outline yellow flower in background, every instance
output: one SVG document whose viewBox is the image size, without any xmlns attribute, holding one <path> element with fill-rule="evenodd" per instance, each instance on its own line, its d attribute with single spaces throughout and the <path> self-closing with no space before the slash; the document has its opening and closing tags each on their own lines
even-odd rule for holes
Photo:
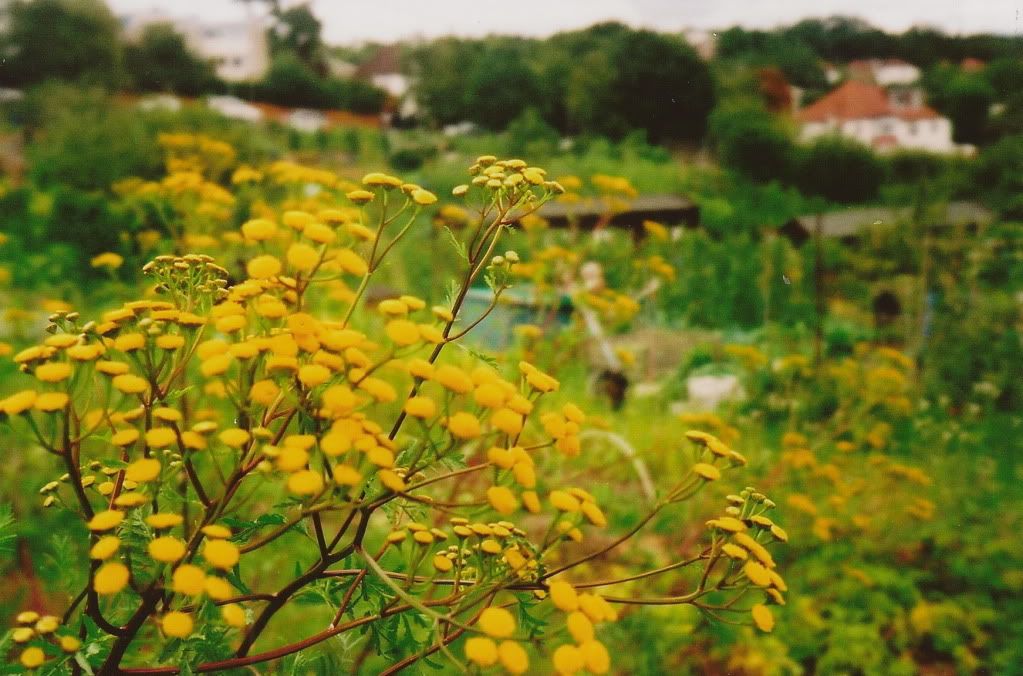
<svg viewBox="0 0 1023 676">
<path fill-rule="evenodd" d="M 124 258 L 118 254 L 111 252 L 106 252 L 93 257 L 90 261 L 92 268 L 106 268 L 111 270 L 115 270 L 121 267 L 124 262 Z"/>
</svg>

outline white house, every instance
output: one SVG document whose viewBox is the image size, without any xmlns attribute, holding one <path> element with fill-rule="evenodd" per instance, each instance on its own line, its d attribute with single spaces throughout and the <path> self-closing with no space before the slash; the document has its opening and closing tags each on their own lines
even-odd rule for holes
<svg viewBox="0 0 1023 676">
<path fill-rule="evenodd" d="M 216 23 L 207 23 L 195 18 L 181 18 L 172 16 L 160 10 L 152 10 L 123 17 L 122 22 L 126 39 L 138 40 L 146 26 L 157 23 L 169 24 L 184 37 L 187 44 L 199 57 L 213 63 L 218 76 L 225 81 L 248 81 L 260 79 L 267 71 L 270 61 L 265 19 L 255 16 L 235 21 Z"/>
<path fill-rule="evenodd" d="M 953 142 L 951 122 L 923 103 L 917 95 L 896 91 L 890 94 L 879 86 L 854 80 L 849 80 L 819 100 L 797 112 L 796 116 L 801 125 L 801 138 L 808 141 L 826 134 L 836 134 L 856 140 L 881 152 L 903 149 L 913 149 L 939 153 L 950 153 L 962 150 Z"/>
<path fill-rule="evenodd" d="M 848 69 L 850 78 L 865 80 L 884 87 L 912 85 L 920 79 L 921 71 L 917 66 L 899 59 L 870 59 L 853 61 L 849 64 Z"/>
</svg>

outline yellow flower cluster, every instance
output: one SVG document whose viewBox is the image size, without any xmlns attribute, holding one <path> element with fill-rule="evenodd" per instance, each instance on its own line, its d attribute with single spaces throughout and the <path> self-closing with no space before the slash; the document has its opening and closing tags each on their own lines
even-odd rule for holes
<svg viewBox="0 0 1023 676">
<path fill-rule="evenodd" d="M 564 617 L 571 642 L 552 649 L 553 671 L 607 673 L 609 652 L 596 637 L 595 626 L 618 617 L 603 595 L 576 590 L 561 574 L 586 560 L 555 568 L 589 528 L 605 528 L 609 519 L 592 493 L 537 469 L 571 463 L 585 453 L 584 426 L 594 423 L 578 404 L 555 400 L 562 383 L 531 360 L 505 370 L 440 354 L 465 333 L 458 315 L 467 291 L 481 274 L 501 289 L 519 258 L 513 251 L 495 256 L 497 242 L 519 210 L 536 208 L 565 189 L 522 160 L 480 156 L 458 196 L 484 200 L 461 291 L 444 305 L 431 306 L 421 297 L 396 294 L 367 306 L 367 289 L 381 262 L 438 199 L 431 191 L 378 171 L 354 185 L 327 172 L 281 161 L 265 167 L 233 167 L 234 155 L 213 140 L 188 134 L 162 137 L 171 174 L 156 187 L 120 185 L 126 193 L 170 200 L 181 217 L 177 242 L 204 236 L 212 214 L 204 205 L 235 207 L 235 197 L 219 180 L 277 201 L 255 203 L 239 225 L 211 240 L 238 255 L 227 268 L 205 254 L 158 255 L 143 268 L 152 292 L 86 322 L 67 308 L 51 315 L 47 338 L 12 357 L 33 384 L 0 401 L 4 422 L 24 427 L 67 471 L 40 489 L 45 503 L 76 511 L 88 531 L 89 583 L 77 612 L 104 628 L 111 601 L 140 601 L 138 621 L 110 631 L 111 649 L 99 671 L 115 673 L 126 654 L 154 659 L 149 642 L 171 639 L 203 640 L 210 622 L 239 639 L 238 660 L 245 656 L 273 614 L 297 592 L 318 580 L 353 572 L 331 567 L 348 558 L 356 567 L 351 590 L 374 578 L 361 593 L 385 595 L 378 620 L 393 612 L 418 612 L 433 620 L 443 646 L 467 632 L 462 653 L 473 664 L 519 674 L 531 671 L 530 644 L 509 608 L 520 594 L 546 596 Z M 690 431 L 697 461 L 649 516 L 687 497 L 746 459 L 713 434 Z M 269 577 L 289 575 L 292 560 L 309 554 L 269 546 L 296 527 L 307 527 L 316 559 L 295 579 L 259 579 L 259 586 L 282 583 L 278 592 L 237 596 L 255 555 L 290 557 Z M 763 500 L 740 517 L 779 540 L 783 531 L 761 515 Z M 33 617 L 17 630 L 26 642 L 59 629 Z M 42 665 L 46 654 L 33 643 L 19 657 L 26 669 Z M 273 520 L 242 528 L 247 511 L 265 510 L 275 503 Z M 734 531 L 733 544 L 758 557 L 757 536 Z M 326 635 L 364 625 L 363 618 L 346 625 L 343 607 Z M 598 297 L 622 311 L 636 312 L 623 295 Z M 324 188 L 314 200 L 298 187 L 312 183 Z M 146 619 L 161 631 L 135 635 Z M 59 640 L 63 651 L 77 651 L 70 635 Z M 543 333 L 535 326 L 522 336 L 538 342 Z M 114 267 L 113 253 L 96 263 Z M 714 429 L 734 441 L 723 422 Z M 767 593 L 784 587 L 771 577 Z"/>
</svg>

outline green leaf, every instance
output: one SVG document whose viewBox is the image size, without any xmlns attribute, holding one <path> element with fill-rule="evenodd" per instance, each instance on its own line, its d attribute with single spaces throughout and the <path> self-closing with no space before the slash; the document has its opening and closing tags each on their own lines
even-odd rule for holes
<svg viewBox="0 0 1023 676">
<path fill-rule="evenodd" d="M 448 226 L 444 225 L 444 229 L 449 239 L 451 244 L 462 260 L 467 263 L 469 262 L 469 258 L 468 251 L 465 245 Z"/>
<path fill-rule="evenodd" d="M 14 528 L 15 521 L 13 514 L 13 507 L 9 504 L 0 505 L 0 555 L 5 556 L 9 556 L 13 555 L 15 550 L 16 534 Z"/>
</svg>

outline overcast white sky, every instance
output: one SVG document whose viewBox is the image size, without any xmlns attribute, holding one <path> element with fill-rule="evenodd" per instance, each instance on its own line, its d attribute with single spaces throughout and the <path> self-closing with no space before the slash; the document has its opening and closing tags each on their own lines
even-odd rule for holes
<svg viewBox="0 0 1023 676">
<path fill-rule="evenodd" d="M 543 36 L 565 29 L 584 27 L 598 21 L 613 19 L 634 25 L 672 32 L 685 27 L 718 28 L 739 24 L 749 27 L 768 27 L 790 23 L 806 17 L 838 14 L 859 16 L 882 28 L 899 32 L 920 23 L 939 27 L 950 33 L 994 32 L 1004 34 L 1023 33 L 1023 0 L 515 0 L 512 4 L 494 0 L 312 0 L 313 10 L 323 22 L 327 42 L 345 44 L 369 40 L 386 41 L 419 36 L 434 37 L 441 35 L 479 36 L 491 33 L 535 35 Z M 246 12 L 264 11 L 257 1 L 253 10 L 238 0 L 106 0 L 119 16 L 158 8 L 165 13 L 202 18 L 211 22 L 246 16 Z M 286 5 L 299 3 L 285 0 Z"/>
</svg>

